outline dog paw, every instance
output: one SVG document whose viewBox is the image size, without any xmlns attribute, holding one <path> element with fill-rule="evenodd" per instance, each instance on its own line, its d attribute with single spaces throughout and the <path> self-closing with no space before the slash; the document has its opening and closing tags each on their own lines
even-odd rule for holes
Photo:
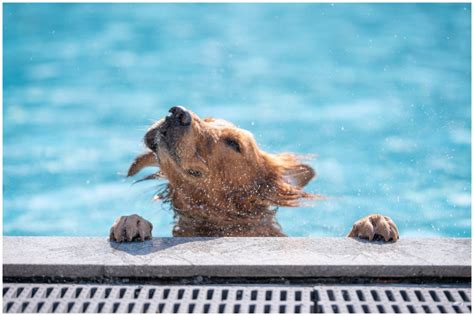
<svg viewBox="0 0 474 316">
<path fill-rule="evenodd" d="M 361 219 L 354 223 L 351 231 L 349 232 L 348 237 L 356 237 L 364 239 L 368 239 L 369 241 L 382 239 L 386 241 L 386 242 L 391 240 L 395 242 L 399 239 L 399 235 L 397 227 L 395 223 L 387 216 L 377 214 L 373 214 Z"/>
<path fill-rule="evenodd" d="M 116 219 L 110 230 L 109 241 L 125 242 L 138 241 L 144 241 L 152 238 L 152 234 L 151 234 L 153 226 L 150 222 L 135 214 L 127 216 L 122 216 Z"/>
</svg>

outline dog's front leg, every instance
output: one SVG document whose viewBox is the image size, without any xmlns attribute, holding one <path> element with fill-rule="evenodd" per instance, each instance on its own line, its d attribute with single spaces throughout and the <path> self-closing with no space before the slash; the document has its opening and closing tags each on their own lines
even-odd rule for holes
<svg viewBox="0 0 474 316">
<path fill-rule="evenodd" d="M 153 226 L 150 222 L 139 216 L 140 215 L 132 214 L 134 215 L 124 216 L 118 217 L 110 229 L 110 233 L 109 237 L 110 241 L 124 242 L 139 241 L 143 241 L 151 239 Z"/>
<path fill-rule="evenodd" d="M 397 241 L 399 238 L 398 228 L 392 219 L 387 216 L 385 216 L 378 214 L 373 214 L 359 220 L 355 222 L 353 226 L 351 231 L 349 232 L 348 237 L 355 237 L 372 240 L 377 237 L 382 237 L 386 241 Z"/>
</svg>

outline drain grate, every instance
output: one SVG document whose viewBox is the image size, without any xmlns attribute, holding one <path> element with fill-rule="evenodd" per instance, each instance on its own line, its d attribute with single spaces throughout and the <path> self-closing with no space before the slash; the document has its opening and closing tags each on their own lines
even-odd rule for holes
<svg viewBox="0 0 474 316">
<path fill-rule="evenodd" d="M 350 286 L 322 286 L 316 287 L 314 293 L 316 304 L 315 312 L 320 313 L 471 313 L 471 292 L 470 288 L 449 288 L 410 286 Z"/>
<path fill-rule="evenodd" d="M 249 286 L 245 285 L 217 286 L 174 286 L 94 285 L 44 284 L 27 284 L 12 283 L 3 285 L 3 311 L 7 313 L 80 313 L 84 312 L 101 313 L 310 313 L 314 304 L 311 297 L 312 287 L 284 287 L 264 285 Z"/>
<path fill-rule="evenodd" d="M 84 312 L 93 313 L 471 313 L 471 289 L 466 287 L 450 287 L 406 285 L 401 286 L 371 285 L 366 286 L 344 285 L 299 286 L 257 285 L 217 285 L 195 286 L 131 285 L 83 284 L 41 284 L 5 283 L 3 287 L 3 313 L 80 313 Z"/>
</svg>

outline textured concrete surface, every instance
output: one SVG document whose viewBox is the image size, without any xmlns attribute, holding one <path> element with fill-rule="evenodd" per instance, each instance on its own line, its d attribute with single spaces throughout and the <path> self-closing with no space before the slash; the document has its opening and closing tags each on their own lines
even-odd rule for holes
<svg viewBox="0 0 474 316">
<path fill-rule="evenodd" d="M 347 238 L 155 238 L 147 242 L 119 244 L 100 237 L 3 237 L 3 274 L 8 277 L 31 277 L 36 276 L 59 277 L 182 277 L 197 276 L 236 277 L 434 277 L 471 277 L 471 238 L 402 238 L 396 243 L 369 242 Z"/>
</svg>

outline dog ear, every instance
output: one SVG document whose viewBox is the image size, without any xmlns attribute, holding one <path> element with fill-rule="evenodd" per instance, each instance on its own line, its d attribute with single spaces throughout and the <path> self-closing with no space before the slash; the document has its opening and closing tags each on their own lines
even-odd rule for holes
<svg viewBox="0 0 474 316">
<path fill-rule="evenodd" d="M 146 167 L 152 166 L 159 167 L 159 164 L 157 159 L 155 155 L 152 151 L 150 151 L 136 157 L 135 159 L 129 168 L 127 175 L 128 177 L 132 176 L 136 174 L 141 170 Z"/>
<path fill-rule="evenodd" d="M 300 162 L 296 156 L 292 154 L 285 153 L 278 155 L 266 155 L 266 165 L 267 174 L 265 178 L 265 185 L 260 185 L 263 189 L 261 197 L 271 205 L 296 207 L 300 205 L 300 200 L 304 199 L 317 200 L 325 199 L 322 196 L 305 192 L 302 189 L 316 174 L 314 170 L 309 166 Z"/>
<path fill-rule="evenodd" d="M 300 163 L 299 159 L 294 155 L 285 153 L 277 156 L 278 159 L 283 169 L 282 175 L 286 182 L 293 186 L 301 188 L 307 185 L 316 175 L 316 173 L 312 167 L 306 164 Z"/>
<path fill-rule="evenodd" d="M 301 188 L 305 186 L 314 178 L 316 174 L 313 168 L 308 165 L 304 164 L 299 164 L 286 171 L 284 175 L 285 180 L 290 184 Z"/>
</svg>

